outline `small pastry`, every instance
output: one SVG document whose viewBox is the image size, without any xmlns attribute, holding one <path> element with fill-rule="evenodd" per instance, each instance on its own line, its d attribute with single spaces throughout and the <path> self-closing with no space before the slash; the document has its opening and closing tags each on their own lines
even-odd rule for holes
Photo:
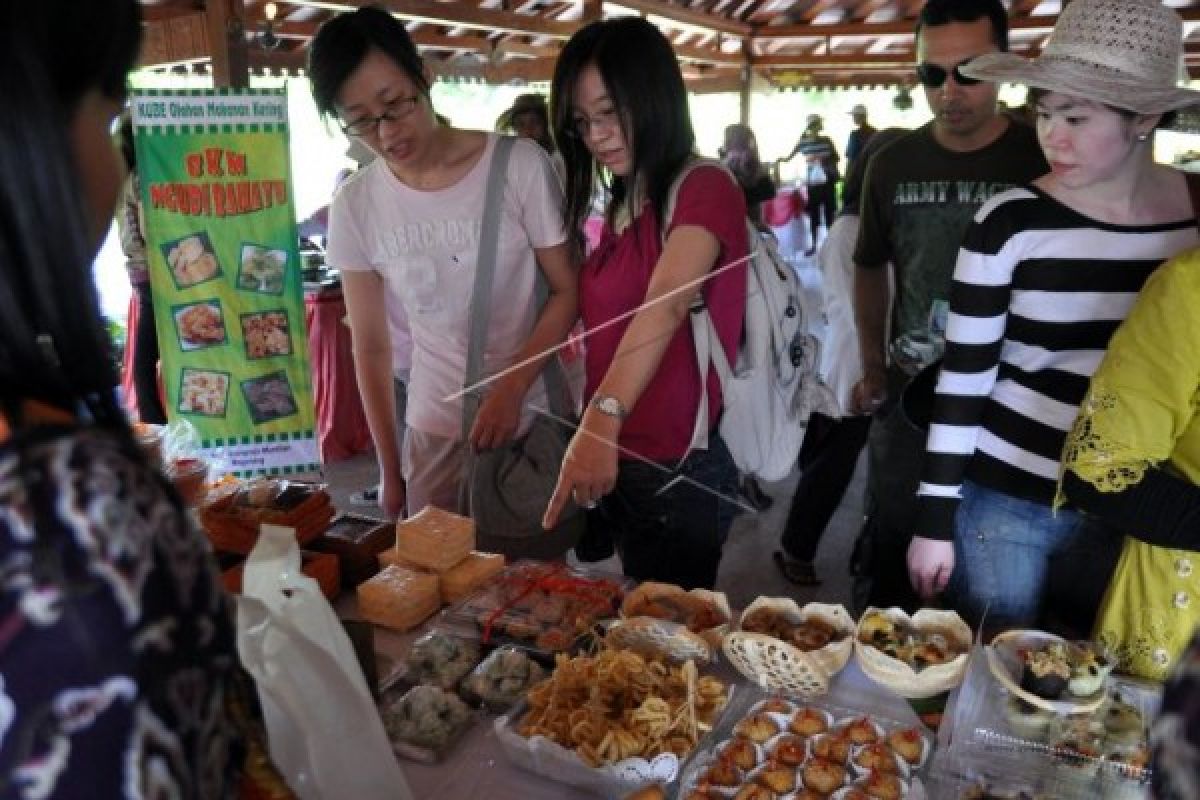
<svg viewBox="0 0 1200 800">
<path fill-rule="evenodd" d="M 932 641 L 927 641 L 917 645 L 913 650 L 911 658 L 913 667 L 917 670 L 946 663 L 952 659 L 952 655 L 947 649 Z"/>
<path fill-rule="evenodd" d="M 811 708 L 803 708 L 794 715 L 789 725 L 789 730 L 802 736 L 812 736 L 825 732 L 828 728 L 827 718 L 822 712 Z"/>
<path fill-rule="evenodd" d="M 793 800 L 826 800 L 826 795 L 806 788 L 800 790 L 792 795 Z"/>
<path fill-rule="evenodd" d="M 860 789 L 856 787 L 850 787 L 844 792 L 840 794 L 838 800 L 871 800 L 870 796 Z"/>
<path fill-rule="evenodd" d="M 1021 652 L 1023 664 L 1020 687 L 1038 696 L 1050 700 L 1057 700 L 1066 689 L 1071 675 L 1071 669 L 1064 644 L 1055 642 L 1038 649 L 1029 649 Z"/>
<path fill-rule="evenodd" d="M 860 639 L 867 644 L 877 644 L 888 640 L 896 635 L 896 625 L 880 612 L 875 611 L 864 616 L 860 624 Z"/>
<path fill-rule="evenodd" d="M 898 800 L 904 796 L 905 788 L 898 775 L 873 770 L 864 781 L 859 785 L 868 796 L 882 800 Z"/>
<path fill-rule="evenodd" d="M 719 757 L 704 774 L 702 782 L 722 787 L 736 787 L 742 783 L 742 772 L 732 761 Z"/>
<path fill-rule="evenodd" d="M 540 650 L 556 652 L 567 650 L 571 645 L 574 638 L 570 632 L 560 627 L 552 627 L 540 632 L 536 637 L 535 646 Z"/>
<path fill-rule="evenodd" d="M 761 712 L 790 714 L 794 707 L 787 701 L 779 697 L 771 697 L 762 703 L 758 710 Z"/>
<path fill-rule="evenodd" d="M 776 794 L 765 787 L 758 784 L 751 783 L 744 786 L 734 795 L 734 800 L 777 800 Z"/>
<path fill-rule="evenodd" d="M 860 717 L 844 728 L 843 733 L 853 744 L 858 745 L 870 744 L 879 740 L 879 734 L 876 725 L 871 721 L 869 717 Z"/>
<path fill-rule="evenodd" d="M 784 766 L 770 761 L 766 768 L 756 776 L 756 781 L 763 786 L 778 794 L 786 794 L 794 790 L 796 783 L 796 772 L 794 766 Z"/>
<path fill-rule="evenodd" d="M 772 758 L 782 764 L 793 767 L 798 766 L 804 761 L 807 755 L 807 746 L 805 740 L 799 737 L 790 735 L 779 738 L 771 753 Z"/>
<path fill-rule="evenodd" d="M 761 744 L 767 741 L 779 732 L 779 727 L 772 717 L 764 713 L 758 713 L 747 718 L 738 723 L 734 730 L 735 735 L 742 736 Z"/>
<path fill-rule="evenodd" d="M 529 640 L 534 639 L 543 632 L 543 626 L 535 621 L 522 617 L 514 617 L 506 621 L 504 629 L 507 634 L 513 638 Z"/>
<path fill-rule="evenodd" d="M 741 630 L 747 632 L 773 635 L 774 631 L 776 614 L 770 608 L 760 608 L 743 617 L 740 624 Z"/>
<path fill-rule="evenodd" d="M 1139 745 L 1130 749 L 1114 750 L 1107 755 L 1107 760 L 1120 768 L 1127 774 L 1131 774 L 1136 777 L 1142 777 L 1149 764 L 1150 755 L 1147 745 L 1144 741 Z"/>
<path fill-rule="evenodd" d="M 1004 715 L 1009 726 L 1018 737 L 1033 741 L 1042 741 L 1049 725 L 1054 718 L 1052 714 L 1036 707 L 1015 696 L 1008 696 L 1004 706 Z"/>
<path fill-rule="evenodd" d="M 1067 690 L 1076 697 L 1089 697 L 1101 689 L 1108 674 L 1112 671 L 1114 664 L 1101 656 L 1089 642 L 1075 647 L 1075 660 L 1071 668 L 1071 674 Z"/>
<path fill-rule="evenodd" d="M 533 618 L 543 623 L 555 623 L 562 619 L 567 602 L 561 597 L 548 594 L 536 602 L 532 607 L 530 611 Z"/>
<path fill-rule="evenodd" d="M 827 795 L 841 787 L 845 780 L 845 768 L 837 764 L 819 759 L 814 759 L 803 768 L 803 779 L 805 787 Z"/>
<path fill-rule="evenodd" d="M 876 770 L 881 772 L 896 773 L 899 769 L 895 754 L 886 744 L 876 743 L 864 747 L 853 757 L 854 763 L 867 770 Z"/>
<path fill-rule="evenodd" d="M 850 740 L 839 734 L 818 736 L 813 740 L 812 753 L 818 758 L 842 764 L 846 762 L 849 756 L 850 748 Z"/>
<path fill-rule="evenodd" d="M 1141 739 L 1144 733 L 1144 722 L 1141 712 L 1134 706 L 1125 701 L 1121 695 L 1117 693 L 1104 715 L 1103 722 L 1105 730 L 1110 739 L 1124 743 L 1135 743 Z"/>
<path fill-rule="evenodd" d="M 743 770 L 750 770 L 757 766 L 759 758 L 755 744 L 748 739 L 740 737 L 735 737 L 721 750 L 721 758 L 730 761 Z"/>
<path fill-rule="evenodd" d="M 919 730 L 915 728 L 908 728 L 892 732 L 887 738 L 887 742 L 893 750 L 911 765 L 918 765 L 922 759 L 925 749 L 925 741 Z"/>
<path fill-rule="evenodd" d="M 824 647 L 834 639 L 835 629 L 818 619 L 810 619 L 803 622 L 793 628 L 788 637 L 792 644 L 803 651 L 812 651 Z"/>
</svg>

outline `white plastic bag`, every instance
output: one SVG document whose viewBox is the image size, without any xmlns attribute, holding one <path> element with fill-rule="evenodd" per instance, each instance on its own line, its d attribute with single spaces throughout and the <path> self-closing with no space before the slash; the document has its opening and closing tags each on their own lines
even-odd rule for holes
<svg viewBox="0 0 1200 800">
<path fill-rule="evenodd" d="M 267 730 L 270 755 L 286 781 L 302 800 L 377 800 L 412 800 L 413 796 L 393 752 L 346 632 L 313 579 L 301 573 L 300 554 L 292 529 L 264 524 L 244 568 L 243 593 L 237 600 L 237 644 L 242 663 L 255 679 Z"/>
</svg>

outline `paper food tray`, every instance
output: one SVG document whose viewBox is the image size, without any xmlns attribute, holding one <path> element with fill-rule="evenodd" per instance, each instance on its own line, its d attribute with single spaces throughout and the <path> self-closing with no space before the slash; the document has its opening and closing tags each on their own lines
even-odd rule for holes
<svg viewBox="0 0 1200 800">
<path fill-rule="evenodd" d="M 871 607 L 864 611 L 854 638 L 854 650 L 861 669 L 872 680 L 906 698 L 919 699 L 932 697 L 951 691 L 961 683 L 966 670 L 973 639 L 971 630 L 956 612 L 928 609 L 921 609 L 911 616 L 898 607 L 883 609 Z M 868 616 L 875 613 L 881 614 L 892 622 L 923 631 L 937 631 L 949 637 L 961 651 L 950 661 L 916 670 L 905 662 L 887 655 L 876 647 L 862 641 L 863 625 Z"/>
<path fill-rule="evenodd" d="M 868 716 L 882 732 L 884 736 L 898 730 L 918 727 L 923 739 L 921 760 L 917 765 L 903 770 L 901 779 L 906 787 L 905 798 L 918 799 L 927 797 L 925 783 L 935 746 L 933 734 L 913 723 L 899 720 L 869 703 L 854 706 L 839 702 L 830 702 L 826 696 L 815 700 L 783 698 L 757 689 L 741 691 L 736 708 L 732 706 L 712 735 L 710 745 L 697 751 L 694 757 L 687 762 L 681 776 L 679 797 L 684 797 L 698 786 L 706 771 L 717 759 L 721 750 L 735 736 L 734 731 L 738 723 L 758 712 L 768 699 L 786 703 L 795 709 L 808 708 L 822 712 L 834 727 Z M 846 780 L 842 789 L 829 796 L 835 798 L 867 773 L 848 762 L 846 766 Z M 730 789 L 726 795 L 731 798 L 736 794 L 736 789 Z M 786 735 L 786 723 L 780 736 Z M 775 742 L 771 739 L 768 750 Z"/>
<path fill-rule="evenodd" d="M 493 725 L 497 740 L 506 756 L 516 766 L 549 779 L 591 791 L 605 798 L 618 798 L 651 784 L 671 784 L 678 780 L 684 764 L 711 742 L 714 731 L 722 727 L 739 694 L 733 686 L 728 686 L 726 705 L 718 715 L 713 730 L 701 736 L 692 752 L 681 759 L 670 753 L 663 753 L 650 760 L 638 757 L 623 760 L 613 765 L 594 767 L 588 765 L 574 752 L 543 736 L 523 737 L 515 729 L 529 708 L 524 701 L 509 713 L 496 719 Z"/>
</svg>

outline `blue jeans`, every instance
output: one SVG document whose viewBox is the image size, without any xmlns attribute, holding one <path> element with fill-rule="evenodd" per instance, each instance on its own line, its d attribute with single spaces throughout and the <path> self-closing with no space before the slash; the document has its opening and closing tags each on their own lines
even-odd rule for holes
<svg viewBox="0 0 1200 800">
<path fill-rule="evenodd" d="M 688 588 L 714 588 L 723 547 L 737 508 L 724 498 L 736 498 L 738 473 L 724 441 L 714 431 L 707 450 L 692 451 L 676 471 L 675 465 L 653 465 L 633 460 L 622 460 L 619 465 L 616 487 L 589 516 L 589 525 L 601 525 L 610 534 L 622 561 L 625 574 L 640 581 L 651 580 L 675 584 Z M 689 481 L 675 479 L 684 475 Z"/>
<path fill-rule="evenodd" d="M 1051 557 L 1073 545 L 1080 531 L 1080 516 L 1074 511 L 1060 510 L 1055 514 L 1048 506 L 983 487 L 968 481 L 962 487 L 963 499 L 956 516 L 955 545 L 956 564 L 948 591 L 951 602 L 974 628 L 984 620 L 989 631 L 1034 626 L 1038 619 Z"/>
</svg>

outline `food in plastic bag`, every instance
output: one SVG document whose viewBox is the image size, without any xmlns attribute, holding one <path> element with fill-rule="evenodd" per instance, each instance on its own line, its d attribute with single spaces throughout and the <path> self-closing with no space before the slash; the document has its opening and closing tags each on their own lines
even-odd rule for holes
<svg viewBox="0 0 1200 800">
<path fill-rule="evenodd" d="M 490 709 L 497 712 L 508 710 L 523 698 L 528 689 L 542 680 L 546 675 L 546 671 L 521 650 L 508 646 L 496 648 L 464 681 L 462 687 L 464 693 L 480 700 Z"/>
<path fill-rule="evenodd" d="M 439 631 L 431 631 L 415 641 L 409 651 L 406 659 L 410 678 L 414 683 L 434 685 L 447 690 L 453 690 L 463 678 L 480 662 L 480 651 L 478 643 L 452 636 Z"/>
<path fill-rule="evenodd" d="M 420 685 L 412 688 L 401 697 L 383 708 L 382 713 L 385 728 L 396 752 L 406 757 L 428 762 L 438 761 L 471 723 L 471 710 L 457 695 L 434 686 Z"/>
<path fill-rule="evenodd" d="M 473 592 L 503 570 L 505 565 L 505 555 L 477 551 L 473 551 L 458 564 L 441 574 L 441 595 L 443 602 L 449 604 L 459 601 Z"/>
</svg>

